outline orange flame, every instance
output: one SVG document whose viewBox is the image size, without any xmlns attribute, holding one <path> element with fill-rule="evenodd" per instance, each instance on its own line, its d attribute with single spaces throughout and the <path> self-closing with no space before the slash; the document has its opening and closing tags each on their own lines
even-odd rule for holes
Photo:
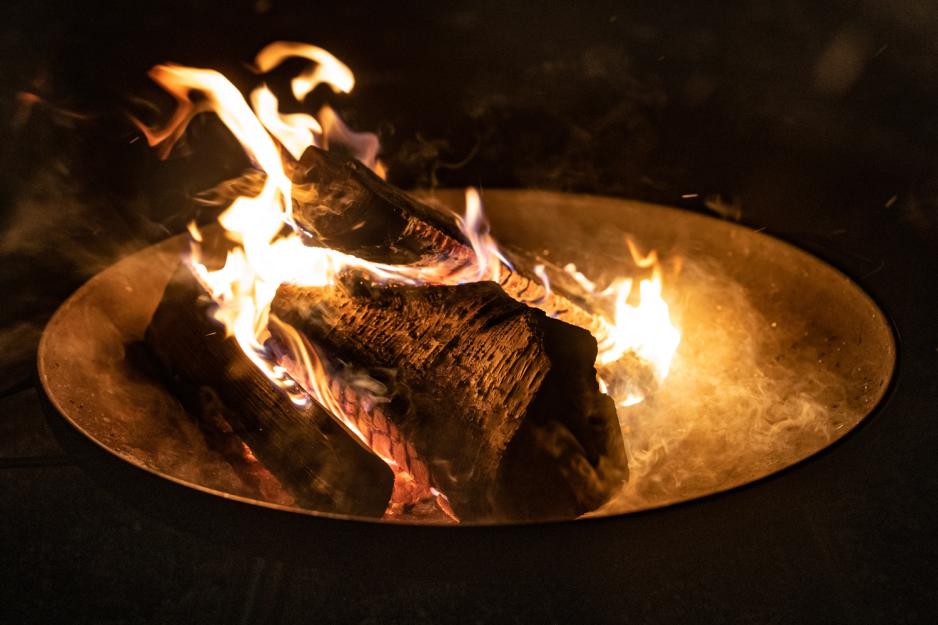
<svg viewBox="0 0 938 625">
<path fill-rule="evenodd" d="M 322 135 L 322 128 L 318 121 L 310 115 L 302 113 L 283 115 L 279 114 L 279 103 L 276 97 L 265 84 L 252 91 L 251 103 L 258 118 L 266 128 L 295 159 L 299 160 L 306 149 L 311 145 L 318 145 L 317 138 Z"/>
<path fill-rule="evenodd" d="M 322 138 L 320 147 L 327 150 L 333 145 L 341 145 L 346 147 L 358 160 L 377 173 L 383 180 L 386 176 L 386 171 L 383 164 L 378 160 L 380 145 L 377 135 L 369 132 L 356 132 L 348 127 L 331 107 L 325 105 L 319 110 L 318 115 L 322 125 Z"/>
<path fill-rule="evenodd" d="M 436 488 L 425 465 L 382 414 L 382 399 L 359 380 L 348 380 L 331 369 L 327 360 L 298 331 L 269 314 L 271 305 L 279 285 L 331 286 L 345 270 L 359 270 L 375 281 L 408 284 L 458 284 L 483 280 L 498 280 L 504 268 L 512 269 L 491 235 L 478 191 L 467 188 L 465 216 L 456 218 L 474 257 L 435 260 L 431 263 L 405 266 L 374 263 L 331 249 L 304 245 L 292 217 L 291 184 L 285 170 L 279 145 L 297 160 L 310 145 L 345 144 L 367 165 L 381 173 L 377 136 L 351 131 L 330 107 L 322 107 L 319 119 L 304 113 L 281 115 L 276 96 L 263 84 L 251 93 L 252 110 L 238 90 L 218 71 L 160 64 L 150 71 L 150 76 L 176 98 L 178 105 L 167 125 L 153 129 L 134 119 L 150 143 L 165 157 L 195 114 L 212 110 L 239 141 L 256 167 L 267 175 L 261 190 L 255 197 L 238 197 L 218 218 L 229 239 L 237 243 L 221 269 L 210 270 L 199 261 L 198 246 L 202 236 L 193 224 L 189 228 L 195 252 L 190 260 L 195 275 L 217 303 L 214 314 L 252 362 L 297 404 L 315 401 L 386 462 L 395 471 L 395 488 L 389 514 L 408 505 L 432 500 L 443 513 L 456 520 L 445 495 Z M 632 280 L 619 280 L 603 291 L 570 264 L 566 269 L 597 304 L 611 297 L 614 302 L 614 315 L 594 315 L 593 329 L 600 346 L 598 364 L 605 372 L 628 353 L 652 363 L 660 380 L 666 376 L 681 335 L 670 322 L 668 307 L 661 296 L 661 276 L 656 267 L 653 278 L 639 282 L 640 303 L 629 304 Z M 265 47 L 254 60 L 258 72 L 269 72 L 290 56 L 299 56 L 315 63 L 291 82 L 295 98 L 301 100 L 320 84 L 327 84 L 336 92 L 349 92 L 355 84 L 351 70 L 324 50 L 307 44 L 278 42 Z M 656 266 L 656 255 L 641 256 L 629 241 L 635 263 L 641 267 Z M 533 269 L 549 295 L 550 286 L 544 266 Z M 268 346 L 273 332 L 285 353 L 273 355 Z M 625 405 L 642 399 L 632 394 L 616 400 Z M 205 96 L 195 105 L 189 94 L 197 90 Z"/>
<path fill-rule="evenodd" d="M 300 42 L 273 42 L 261 50 L 255 57 L 255 66 L 260 73 L 266 73 L 277 67 L 285 60 L 292 57 L 304 58 L 313 62 L 312 66 L 292 80 L 291 85 L 294 96 L 297 100 L 303 100 L 318 84 L 328 84 L 336 92 L 349 93 L 353 88 L 355 83 L 354 76 L 350 69 L 326 50 L 313 45 Z"/>
<path fill-rule="evenodd" d="M 504 264 L 511 268 L 510 263 L 504 258 L 490 233 L 489 225 L 484 215 L 480 196 L 477 190 L 473 188 L 467 188 L 465 195 L 465 215 L 461 217 L 457 216 L 457 224 L 471 246 L 475 255 L 476 263 L 475 274 L 470 281 L 492 280 L 498 282 L 501 272 L 501 265 Z"/>
</svg>

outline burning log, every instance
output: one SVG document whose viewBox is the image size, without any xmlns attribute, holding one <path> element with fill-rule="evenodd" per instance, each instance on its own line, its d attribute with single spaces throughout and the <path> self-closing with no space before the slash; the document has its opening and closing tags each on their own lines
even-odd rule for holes
<svg viewBox="0 0 938 625">
<path fill-rule="evenodd" d="M 368 261 L 395 264 L 438 265 L 441 272 L 434 277 L 441 282 L 474 266 L 478 257 L 451 213 L 423 203 L 382 179 L 359 161 L 336 152 L 329 152 L 313 146 L 307 149 L 300 160 L 288 167 L 292 181 L 292 216 L 307 244 L 332 248 Z M 514 269 L 502 264 L 498 267 L 496 279 L 508 295 L 519 301 L 539 308 L 556 318 L 589 330 L 596 336 L 603 337 L 606 330 L 599 316 L 593 314 L 579 295 L 572 279 L 563 270 L 545 263 L 545 273 L 549 274 L 551 287 L 545 289 L 544 280 L 535 269 L 537 263 L 522 252 L 514 250 L 506 254 Z M 250 172 L 240 177 L 224 183 L 205 196 L 208 203 L 228 205 L 235 197 L 256 195 L 263 184 L 263 176 Z"/>
<path fill-rule="evenodd" d="M 373 370 L 393 370 L 391 401 L 381 409 L 379 433 L 409 447 L 427 468 L 434 485 L 444 492 L 461 520 L 574 517 L 599 506 L 618 490 L 627 475 L 627 461 L 612 399 L 599 392 L 595 371 L 596 343 L 587 331 L 551 318 L 508 297 L 495 283 L 483 282 L 458 286 L 372 287 L 360 282 L 327 288 L 281 287 L 273 301 L 272 314 L 298 330 L 310 343 L 347 362 Z M 303 383 L 303 374 L 291 369 L 294 378 Z M 366 431 L 377 426 L 358 424 Z"/>
<path fill-rule="evenodd" d="M 293 168 L 293 219 L 313 244 L 327 246 L 370 261 L 401 264 L 442 261 L 451 276 L 476 263 L 476 254 L 451 214 L 422 203 L 383 180 L 361 162 L 310 146 Z M 517 252 L 510 259 L 514 270 L 502 263 L 498 268 L 497 281 L 509 296 L 519 301 L 539 308 L 552 316 L 589 330 L 597 337 L 602 337 L 605 330 L 599 317 L 593 314 L 572 289 L 564 288 L 566 274 L 549 266 L 553 290 L 546 288 L 532 260 Z"/>
<path fill-rule="evenodd" d="M 618 489 L 628 472 L 613 402 L 599 392 L 594 366 L 598 347 L 589 332 L 553 319 L 524 304 L 530 302 L 589 329 L 598 318 L 519 273 L 498 265 L 500 286 L 489 282 L 456 287 L 428 286 L 368 289 L 360 285 L 352 294 L 340 289 L 281 289 L 273 303 L 272 316 L 300 329 L 309 349 L 369 370 L 395 370 L 394 401 L 385 406 L 362 408 L 355 389 L 330 370 L 325 388 L 293 358 L 298 347 L 272 323 L 273 344 L 280 337 L 279 362 L 356 435 L 406 478 L 397 481 L 391 509 L 424 504 L 433 499 L 444 514 L 452 507 L 459 519 L 571 517 L 598 507 Z M 385 182 L 359 163 L 310 147 L 293 170 L 293 218 L 309 245 L 331 248 L 370 261 L 428 270 L 427 282 L 454 283 L 478 269 L 479 256 L 451 215 L 421 204 Z M 238 195 L 251 195 L 244 179 L 229 188 Z M 410 483 L 410 495 L 397 488 Z"/>
<path fill-rule="evenodd" d="M 301 506 L 321 511 L 379 517 L 385 512 L 392 488 L 392 474 L 386 465 L 350 437 L 337 422 L 314 403 L 303 407 L 292 404 L 245 355 L 232 337 L 226 337 L 224 330 L 209 317 L 211 301 L 186 264 L 181 264 L 169 284 L 146 332 L 146 343 L 170 374 L 170 384 L 187 409 L 215 441 L 231 431 L 245 442 L 256 457 L 280 482 Z"/>
<path fill-rule="evenodd" d="M 425 510 L 464 520 L 569 517 L 594 509 L 618 490 L 628 471 L 612 399 L 600 392 L 594 366 L 598 353 L 596 339 L 608 339 L 609 322 L 566 294 L 552 291 L 533 263 L 516 273 L 489 237 L 477 195 L 467 193 L 467 214 L 463 220 L 419 203 L 383 181 L 364 166 L 312 147 L 321 127 L 311 116 L 279 116 L 274 96 L 263 86 L 252 92 L 253 113 L 232 83 L 210 70 L 160 64 L 149 74 L 176 97 L 181 106 L 164 129 L 140 126 L 153 146 L 176 140 L 193 114 L 206 109 L 217 111 L 262 172 L 259 192 L 252 193 L 250 178 L 228 186 L 239 198 L 218 218 L 231 241 L 240 245 L 216 272 L 197 263 L 199 275 L 218 305 L 218 314 L 251 362 L 278 384 L 299 385 L 343 427 L 339 432 L 358 439 L 393 469 L 394 483 L 387 514 Z M 301 54 L 336 71 L 314 73 L 336 89 L 349 89 L 352 77 L 346 68 L 318 49 L 274 46 L 287 56 Z M 296 458 L 275 452 L 275 474 L 288 473 Z M 383 374 L 393 391 L 384 395 L 373 376 Z M 306 78 L 292 82 L 295 94 L 312 88 Z M 240 416 L 264 445 L 257 422 Z M 360 283 L 348 282 L 352 271 L 368 277 Z M 197 106 L 188 98 L 193 89 L 204 99 Z M 299 162 L 286 157 L 273 138 L 294 157 L 301 154 Z M 178 368 L 179 352 L 164 359 Z M 249 384 L 270 384 L 259 376 Z"/>
</svg>

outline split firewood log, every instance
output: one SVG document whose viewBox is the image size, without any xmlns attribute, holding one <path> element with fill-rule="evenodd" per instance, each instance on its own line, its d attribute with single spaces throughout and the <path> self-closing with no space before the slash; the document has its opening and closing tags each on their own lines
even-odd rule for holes
<svg viewBox="0 0 938 625">
<path fill-rule="evenodd" d="M 446 287 L 404 287 L 304 289 L 283 286 L 274 301 L 273 316 L 299 328 L 307 343 L 353 366 L 392 375 L 389 402 L 374 409 L 357 409 L 346 400 L 359 436 L 401 462 L 410 463 L 424 487 L 440 488 L 461 520 L 569 517 L 594 509 L 612 495 L 627 476 L 627 464 L 613 403 L 598 390 L 595 372 L 596 342 L 583 327 L 595 332 L 598 318 L 564 289 L 547 292 L 532 271 L 533 261 L 513 259 L 517 272 L 503 266 L 498 282 Z M 402 264 L 442 265 L 455 273 L 477 260 L 452 215 L 418 202 L 377 177 L 360 163 L 311 147 L 292 168 L 294 184 L 293 218 L 310 245 L 323 245 L 373 261 Z M 258 180 L 244 178 L 227 185 L 230 195 L 250 195 Z M 288 357 L 282 362 L 302 386 L 304 373 Z M 334 394 L 347 400 L 355 394 L 337 378 Z M 279 353 L 289 355 L 290 349 L 281 344 Z"/>
<path fill-rule="evenodd" d="M 425 204 L 380 178 L 359 162 L 336 153 L 310 147 L 292 167 L 294 220 L 313 245 L 324 245 L 371 261 L 404 264 L 442 262 L 453 274 L 475 261 L 475 254 L 456 222 L 454 214 Z M 549 315 L 588 330 L 598 337 L 602 332 L 600 318 L 592 313 L 565 273 L 558 268 L 546 264 L 546 272 L 550 275 L 552 290 L 546 289 L 534 270 L 535 260 L 516 250 L 501 250 L 509 259 L 514 269 L 502 264 L 497 281 L 510 297 L 541 309 Z"/>
<path fill-rule="evenodd" d="M 399 264 L 439 264 L 453 274 L 475 262 L 475 253 L 450 212 L 424 203 L 380 178 L 360 162 L 337 153 L 309 147 L 298 162 L 290 161 L 287 168 L 291 173 L 293 201 L 292 217 L 309 245 L 329 247 L 370 261 Z M 519 250 L 503 250 L 514 269 L 501 265 L 498 281 L 508 295 L 519 301 L 540 308 L 552 316 L 587 329 L 596 336 L 602 336 L 604 329 L 599 318 L 584 301 L 573 280 L 561 269 L 543 261 L 552 289 L 547 290 L 533 268 L 539 262 Z M 263 176 L 254 171 L 220 185 L 204 197 L 208 204 L 226 205 L 236 197 L 243 195 L 253 196 L 260 190 Z"/>
<path fill-rule="evenodd" d="M 266 469 L 272 473 L 300 506 L 319 511 L 381 518 L 391 495 L 393 476 L 387 465 L 362 446 L 322 409 L 315 404 L 297 406 L 264 375 L 243 353 L 233 337 L 226 337 L 224 329 L 210 317 L 211 301 L 186 264 L 182 262 L 167 287 L 146 333 L 145 342 L 165 368 L 170 387 L 212 440 L 221 440 L 230 446 L 229 434 L 237 435 Z"/>
<path fill-rule="evenodd" d="M 297 330 L 322 352 L 366 370 L 384 372 L 390 395 L 377 416 L 355 416 L 357 429 L 400 448 L 399 456 L 414 454 L 428 471 L 433 486 L 443 491 L 460 520 L 571 518 L 607 502 L 627 477 L 627 463 L 613 401 L 599 391 L 594 365 L 597 344 L 587 331 L 554 319 L 507 296 L 496 283 L 482 282 L 456 286 L 386 287 L 351 281 L 327 289 L 280 286 L 271 313 Z M 302 385 L 303 373 L 284 363 Z"/>
</svg>

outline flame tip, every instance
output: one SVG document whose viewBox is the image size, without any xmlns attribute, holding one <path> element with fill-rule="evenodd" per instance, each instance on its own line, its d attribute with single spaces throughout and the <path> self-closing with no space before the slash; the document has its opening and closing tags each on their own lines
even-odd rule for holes
<svg viewBox="0 0 938 625">
<path fill-rule="evenodd" d="M 131 115 L 131 121 L 164 158 L 195 115 L 212 110 L 239 141 L 255 167 L 267 174 L 256 196 L 239 196 L 217 218 L 234 245 L 220 270 L 207 270 L 195 248 L 189 262 L 194 274 L 215 302 L 210 312 L 253 364 L 298 406 L 318 403 L 366 445 L 372 440 L 367 418 L 379 419 L 382 402 L 376 386 L 349 382 L 296 330 L 269 312 L 279 285 L 330 286 L 344 270 L 364 271 L 376 284 L 456 284 L 488 280 L 504 283 L 516 269 L 496 243 L 484 212 L 481 189 L 472 186 L 465 188 L 465 213 L 454 218 L 471 252 L 414 266 L 373 263 L 329 248 L 306 246 L 293 217 L 292 184 L 283 165 L 288 153 L 298 160 L 311 144 L 327 149 L 332 142 L 348 145 L 363 164 L 381 175 L 384 169 L 378 158 L 380 144 L 376 134 L 352 131 L 329 105 L 322 106 L 316 116 L 303 113 L 281 114 L 277 97 L 262 80 L 247 98 L 218 71 L 166 63 L 153 66 L 148 74 L 175 98 L 178 106 L 165 126 L 150 128 Z M 653 367 L 657 380 L 665 379 L 681 335 L 671 321 L 668 305 L 661 296 L 661 274 L 656 250 L 643 254 L 630 238 L 626 241 L 635 265 L 652 269 L 651 278 L 639 280 L 635 304 L 628 302 L 635 283 L 632 278 L 617 278 L 602 291 L 571 262 L 562 268 L 579 284 L 591 305 L 613 307 L 612 316 L 584 309 L 596 326 L 591 328 L 599 346 L 597 365 L 601 374 L 630 354 Z M 335 92 L 350 92 L 355 83 L 353 73 L 340 61 L 322 48 L 298 42 L 273 42 L 257 53 L 254 68 L 261 74 L 272 70 L 288 57 L 302 57 L 313 63 L 290 82 L 294 97 L 301 102 L 318 84 L 328 84 Z M 417 475 L 429 475 L 425 466 L 409 466 L 418 459 L 402 461 L 371 447 L 405 481 L 414 482 Z M 618 404 L 629 407 L 648 395 L 631 388 L 626 392 L 599 376 L 600 389 L 613 393 Z M 543 288 L 543 295 L 527 304 L 540 305 L 553 295 L 545 263 L 537 263 L 533 271 Z M 430 482 L 417 489 L 422 497 L 433 496 L 444 513 L 450 508 L 445 496 Z M 187 224 L 194 249 L 203 238 L 196 222 Z M 563 318 L 567 310 L 545 308 L 551 316 Z M 206 96 L 196 104 L 189 98 L 194 89 Z M 268 348 L 268 339 L 278 337 L 277 354 Z"/>
</svg>

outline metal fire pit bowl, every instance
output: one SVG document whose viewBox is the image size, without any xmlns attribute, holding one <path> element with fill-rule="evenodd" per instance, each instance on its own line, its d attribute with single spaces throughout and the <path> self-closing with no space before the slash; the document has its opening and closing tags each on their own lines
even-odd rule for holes
<svg viewBox="0 0 938 625">
<path fill-rule="evenodd" d="M 679 257 L 712 270 L 743 288 L 757 313 L 779 327 L 797 328 L 798 340 L 790 341 L 776 358 L 818 359 L 818 367 L 840 379 L 842 401 L 828 408 L 836 423 L 823 438 L 811 438 L 764 462 L 728 473 L 705 488 L 601 511 L 602 515 L 650 508 L 733 488 L 776 472 L 816 453 L 851 430 L 875 409 L 887 391 L 896 361 L 896 348 L 890 325 L 870 297 L 839 271 L 787 243 L 736 224 L 670 208 L 621 199 L 536 191 L 489 190 L 482 196 L 496 237 L 506 245 L 527 249 L 562 264 L 570 260 L 586 271 L 610 274 L 620 265 L 625 273 L 629 257 L 624 241 L 628 234 L 643 250 L 656 249 L 664 260 Z M 206 445 L 199 431 L 172 394 L 143 365 L 139 342 L 187 243 L 183 237 L 175 237 L 127 257 L 89 280 L 59 308 L 45 330 L 39 348 L 38 371 L 50 403 L 77 429 L 102 448 L 128 463 L 187 487 L 260 506 L 318 516 L 334 516 L 325 512 L 278 505 L 247 491 L 229 465 Z M 444 191 L 422 197 L 462 211 L 462 192 Z"/>
</svg>

